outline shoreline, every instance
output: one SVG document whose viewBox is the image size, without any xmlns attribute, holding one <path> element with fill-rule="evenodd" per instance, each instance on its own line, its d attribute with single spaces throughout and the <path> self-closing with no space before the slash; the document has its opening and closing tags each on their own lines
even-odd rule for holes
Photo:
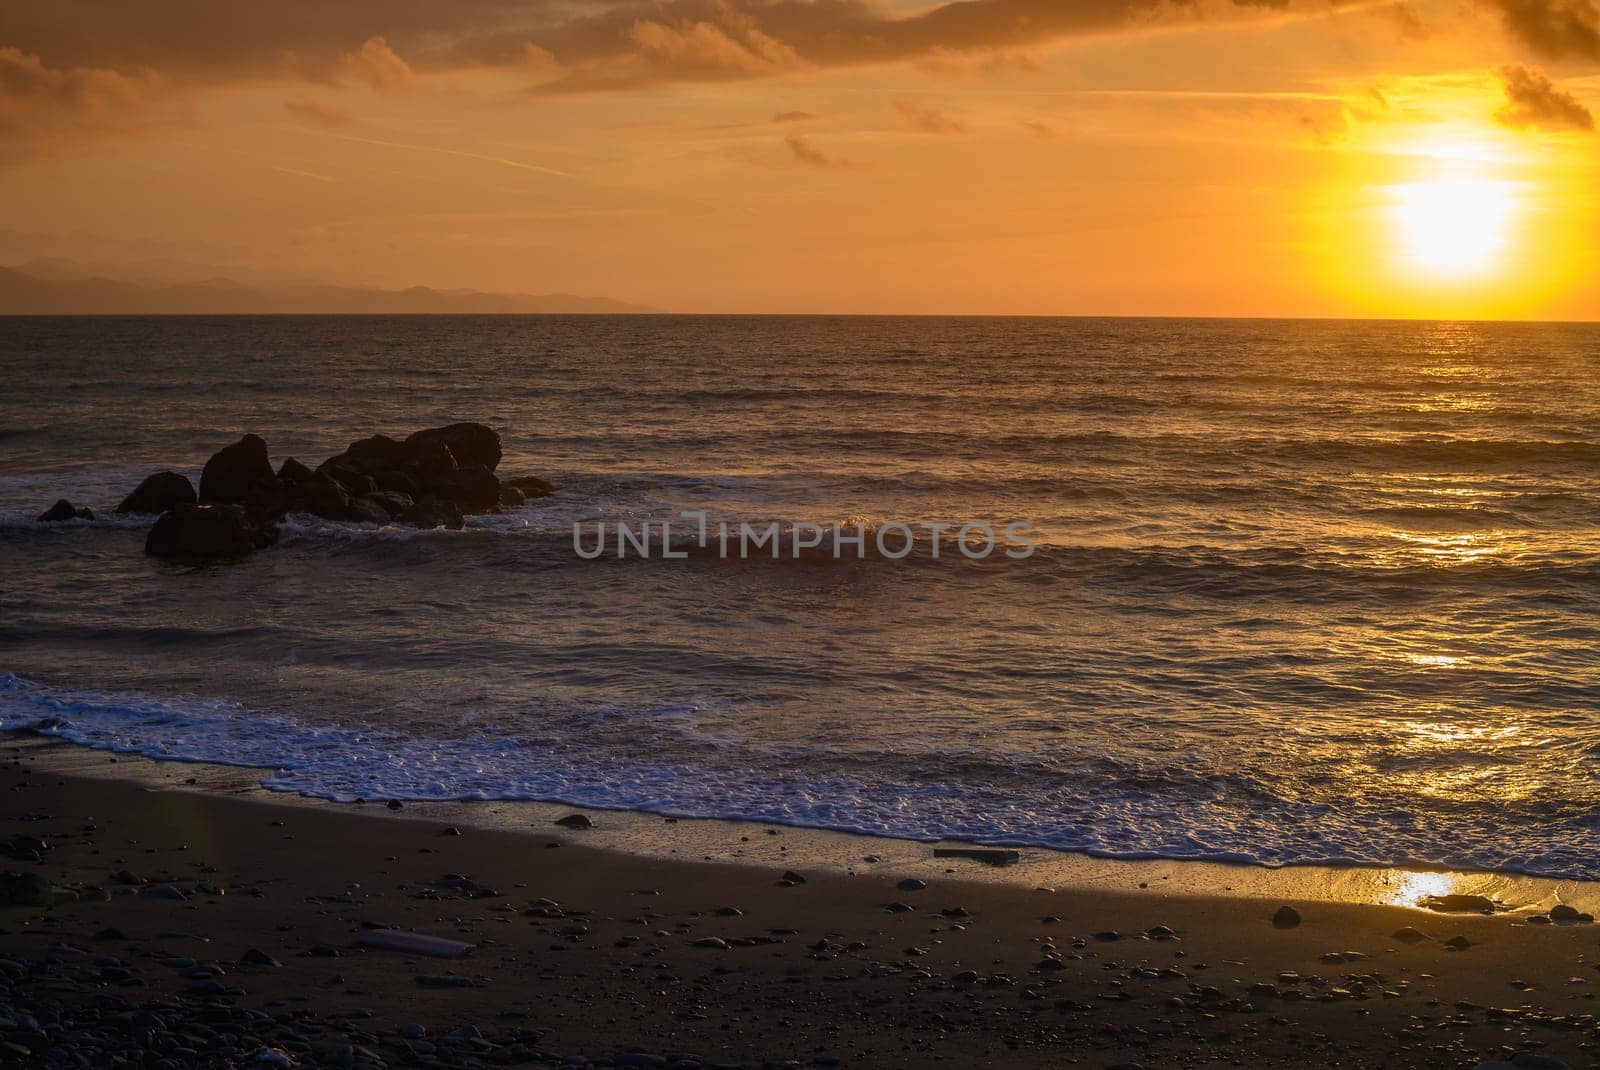
<svg viewBox="0 0 1600 1070">
<path fill-rule="evenodd" d="M 654 820 L 677 844 L 662 855 L 621 851 L 606 841 L 613 814 L 595 814 L 595 828 L 571 833 L 519 807 L 514 830 L 467 822 L 472 804 L 340 805 L 271 794 L 250 785 L 247 772 L 118 757 L 110 778 L 111 755 L 59 743 L 10 740 L 0 763 L 5 884 L 44 877 L 53 891 L 0 909 L 0 1006 L 0 1062 L 52 1057 L 108 1066 L 111 1056 L 225 1066 L 651 1067 L 884 1066 L 1304 1066 L 1567 1070 L 1597 1065 L 1600 932 L 1593 924 L 1532 924 L 1526 910 L 1491 917 L 1358 902 L 1201 891 L 1191 882 L 1126 880 L 1035 885 L 1036 861 L 999 869 L 890 855 L 879 840 L 881 863 L 830 867 L 797 830 Z M 459 943 L 460 957 L 434 957 L 415 935 Z"/>
<path fill-rule="evenodd" d="M 605 809 L 531 800 L 407 800 L 397 810 L 380 801 L 342 802 L 266 789 L 259 782 L 271 769 L 153 758 L 137 753 L 113 752 L 23 732 L 0 732 L 0 742 L 55 773 L 157 789 L 248 798 L 269 805 L 436 822 L 547 839 L 647 859 L 758 865 L 803 865 L 845 875 L 881 874 L 1087 891 L 1146 891 L 1237 899 L 1284 899 L 1415 908 L 1423 897 L 1456 894 L 1483 896 L 1504 905 L 1506 914 L 1527 917 L 1561 903 L 1600 916 L 1600 883 L 1503 872 L 1461 870 L 1443 866 L 1295 865 L 1275 867 L 1255 863 L 1163 858 L 1115 858 L 1043 847 L 998 845 L 1017 853 L 1017 861 L 1006 864 L 934 857 L 938 849 L 991 849 L 991 845 L 954 840 L 925 841 L 731 818 L 667 817 L 650 811 Z M 557 825 L 558 819 L 576 812 L 591 818 L 594 826 L 577 832 Z"/>
</svg>

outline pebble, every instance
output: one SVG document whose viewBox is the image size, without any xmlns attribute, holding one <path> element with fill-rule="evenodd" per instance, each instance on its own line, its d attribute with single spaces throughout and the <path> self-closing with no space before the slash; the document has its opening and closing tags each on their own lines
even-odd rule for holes
<svg viewBox="0 0 1600 1070">
<path fill-rule="evenodd" d="M 1291 929 L 1299 926 L 1302 921 L 1302 915 L 1294 908 L 1284 904 L 1275 913 L 1272 918 L 1272 924 L 1278 929 Z"/>
</svg>

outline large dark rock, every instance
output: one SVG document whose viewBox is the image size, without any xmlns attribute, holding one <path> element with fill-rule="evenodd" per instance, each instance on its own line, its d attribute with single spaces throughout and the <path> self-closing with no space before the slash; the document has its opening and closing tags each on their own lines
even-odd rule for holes
<svg viewBox="0 0 1600 1070">
<path fill-rule="evenodd" d="M 254 522 L 243 507 L 235 505 L 204 505 L 180 504 L 162 515 L 148 533 L 145 550 L 148 555 L 168 559 L 188 561 L 212 561 L 238 558 L 271 544 L 277 540 L 276 526 Z"/>
<path fill-rule="evenodd" d="M 37 518 L 38 522 L 51 523 L 70 521 L 76 519 L 93 520 L 93 511 L 85 507 L 76 507 L 69 501 L 61 498 Z"/>
<path fill-rule="evenodd" d="M 199 490 L 199 500 L 204 503 L 238 504 L 246 502 L 261 485 L 275 481 L 266 444 L 258 435 L 246 434 L 236 443 L 223 449 L 207 461 L 202 473 Z"/>
<path fill-rule="evenodd" d="M 520 489 L 510 482 L 501 482 L 501 490 L 500 505 L 503 510 L 515 509 L 525 505 L 527 500 L 526 496 Z"/>
<path fill-rule="evenodd" d="M 343 486 L 324 472 L 319 471 L 300 485 L 301 503 L 306 511 L 325 519 L 340 521 L 352 521 L 360 518 L 351 506 L 351 497 Z"/>
<path fill-rule="evenodd" d="M 148 476 L 115 508 L 118 514 L 134 513 L 159 514 L 179 504 L 194 504 L 197 500 L 196 492 L 188 477 L 172 471 L 163 471 Z"/>
<path fill-rule="evenodd" d="M 341 486 L 347 495 L 354 496 L 371 493 L 379 489 L 379 485 L 373 477 L 352 464 L 343 454 L 323 461 L 316 471 L 317 476 L 333 480 Z"/>
<path fill-rule="evenodd" d="M 497 432 L 483 424 L 465 422 L 415 432 L 406 439 L 407 447 L 430 441 L 442 442 L 450 451 L 457 465 L 464 468 L 480 465 L 492 473 L 502 458 L 501 440 Z"/>
<path fill-rule="evenodd" d="M 340 458 L 350 467 L 370 474 L 403 466 L 408 462 L 410 452 L 404 443 L 384 435 L 378 434 L 351 444 Z"/>
<path fill-rule="evenodd" d="M 407 472 L 399 470 L 386 470 L 374 473 L 372 477 L 380 491 L 401 494 L 414 499 L 421 492 L 417 479 Z"/>
<path fill-rule="evenodd" d="M 392 517 L 401 516 L 415 506 L 415 500 L 410 494 L 394 491 L 381 490 L 373 494 L 367 496 L 367 500 L 382 508 Z"/>
<path fill-rule="evenodd" d="M 363 496 L 351 499 L 350 506 L 353 521 L 380 525 L 389 523 L 391 516 L 390 511 L 372 497 Z"/>
<path fill-rule="evenodd" d="M 501 505 L 501 486 L 490 470 L 480 465 L 476 465 L 433 477 L 426 481 L 425 489 L 436 497 L 451 502 L 465 513 L 487 513 L 500 511 Z"/>
<path fill-rule="evenodd" d="M 302 484 L 311 478 L 314 474 L 311 469 L 291 456 L 283 462 L 278 471 L 279 482 L 295 485 Z"/>
<path fill-rule="evenodd" d="M 413 439 L 407 439 L 407 468 L 419 478 L 425 479 L 429 477 L 456 470 L 460 466 L 454 454 L 445 442 L 436 438 Z"/>
</svg>

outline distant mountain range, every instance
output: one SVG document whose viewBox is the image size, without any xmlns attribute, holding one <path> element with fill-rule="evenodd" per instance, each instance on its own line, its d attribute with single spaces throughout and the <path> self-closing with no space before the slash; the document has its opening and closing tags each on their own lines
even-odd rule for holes
<svg viewBox="0 0 1600 1070">
<path fill-rule="evenodd" d="M 418 286 L 398 291 L 310 283 L 246 285 L 222 276 L 194 282 L 130 281 L 106 277 L 69 261 L 49 260 L 0 269 L 0 314 L 412 314 L 647 313 L 657 310 L 607 298 L 560 294 L 498 294 L 459 290 L 442 291 Z"/>
</svg>

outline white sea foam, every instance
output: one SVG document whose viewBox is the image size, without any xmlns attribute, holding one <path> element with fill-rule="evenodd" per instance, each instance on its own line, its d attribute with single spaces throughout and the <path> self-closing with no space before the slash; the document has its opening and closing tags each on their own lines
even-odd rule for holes
<svg viewBox="0 0 1600 1070">
<path fill-rule="evenodd" d="M 1343 821 L 1325 807 L 1286 803 L 1271 826 L 1244 819 L 1221 798 L 1177 810 L 1116 783 L 1088 784 L 1073 779 L 1033 797 L 969 783 L 896 783 L 834 773 L 808 777 L 773 751 L 749 754 L 729 767 L 673 760 L 629 761 L 543 740 L 504 738 L 488 733 L 431 739 L 361 726 L 318 725 L 213 699 L 168 700 L 140 694 L 105 694 L 48 687 L 0 673 L 0 729 L 30 731 L 87 746 L 161 759 L 269 769 L 263 788 L 330 800 L 532 800 L 608 809 L 632 809 L 685 817 L 732 818 L 922 840 L 961 839 L 984 843 L 1053 848 L 1115 858 L 1203 859 L 1277 866 L 1293 864 L 1441 865 L 1576 879 L 1600 879 L 1594 832 L 1549 826 L 1491 826 L 1491 816 L 1465 814 L 1450 835 L 1410 814 L 1351 814 Z M 673 706 L 654 710 L 596 711 L 596 717 L 693 722 L 695 707 Z"/>
</svg>

